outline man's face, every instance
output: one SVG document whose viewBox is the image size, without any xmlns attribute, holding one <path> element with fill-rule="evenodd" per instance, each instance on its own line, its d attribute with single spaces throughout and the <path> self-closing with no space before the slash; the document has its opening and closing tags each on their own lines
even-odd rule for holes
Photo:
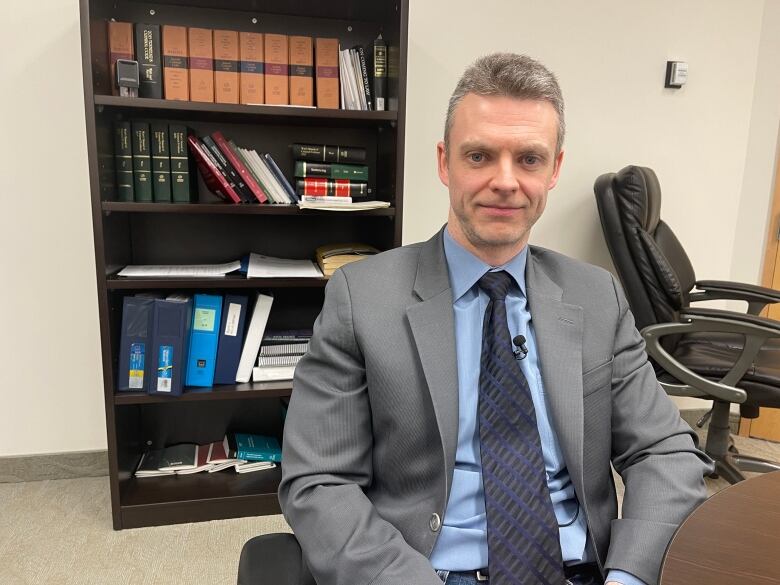
<svg viewBox="0 0 780 585">
<path fill-rule="evenodd" d="M 467 249 L 491 265 L 504 264 L 526 245 L 531 228 L 544 211 L 548 192 L 557 182 L 564 152 L 556 153 L 558 118 L 554 107 L 547 101 L 525 100 L 500 96 L 481 96 L 469 93 L 465 96 L 455 110 L 447 153 L 441 141 L 437 146 L 439 176 L 444 185 L 448 186 L 450 195 L 449 229 L 452 237 Z"/>
</svg>

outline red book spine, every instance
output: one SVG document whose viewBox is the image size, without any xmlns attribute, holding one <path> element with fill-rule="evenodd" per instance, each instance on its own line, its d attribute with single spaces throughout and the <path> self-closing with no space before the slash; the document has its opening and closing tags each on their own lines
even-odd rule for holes
<svg viewBox="0 0 780 585">
<path fill-rule="evenodd" d="M 302 194 L 309 196 L 325 196 L 348 197 L 352 195 L 350 187 L 352 186 L 348 179 L 340 179 L 332 180 L 324 178 L 310 177 L 303 178 L 304 189 Z"/>
<path fill-rule="evenodd" d="M 243 179 L 246 184 L 260 203 L 267 203 L 268 197 L 260 186 L 255 180 L 243 163 L 235 154 L 220 131 L 216 131 L 211 135 L 217 145 L 231 164 Z"/>
<path fill-rule="evenodd" d="M 190 135 L 187 139 L 188 143 L 197 163 L 206 184 L 209 189 L 226 200 L 235 203 L 241 203 L 241 199 L 224 178 L 208 157 L 203 151 L 197 137 Z"/>
</svg>

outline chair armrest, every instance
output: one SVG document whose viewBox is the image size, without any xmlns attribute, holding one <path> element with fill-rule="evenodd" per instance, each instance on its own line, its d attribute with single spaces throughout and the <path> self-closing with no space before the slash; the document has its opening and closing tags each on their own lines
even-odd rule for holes
<svg viewBox="0 0 780 585">
<path fill-rule="evenodd" d="M 263 583 L 273 583 L 277 585 L 315 585 L 314 581 L 303 558 L 301 548 L 293 534 L 285 533 L 260 535 L 251 539 L 244 544 L 240 555 L 237 585 L 259 585 Z"/>
<path fill-rule="evenodd" d="M 774 337 L 780 337 L 780 321 L 759 316 L 718 309 L 687 307 L 679 312 L 680 319 L 694 319 L 700 322 L 717 323 L 723 328 L 703 330 L 719 331 L 739 333 L 751 336 L 758 335 L 762 336 L 764 340 Z"/>
<path fill-rule="evenodd" d="M 756 315 L 768 304 L 780 302 L 780 291 L 765 287 L 737 282 L 708 280 L 695 282 L 696 288 L 702 290 L 691 293 L 691 301 L 696 301 L 720 299 L 731 300 L 742 300 L 748 302 L 748 313 Z"/>
</svg>

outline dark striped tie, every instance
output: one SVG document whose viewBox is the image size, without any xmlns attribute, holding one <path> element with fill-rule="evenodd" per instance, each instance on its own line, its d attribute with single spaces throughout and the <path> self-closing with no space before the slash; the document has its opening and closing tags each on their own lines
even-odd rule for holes
<svg viewBox="0 0 780 585">
<path fill-rule="evenodd" d="M 513 353 L 508 326 L 505 300 L 512 278 L 507 272 L 487 272 L 477 283 L 490 297 L 484 319 L 479 388 L 479 428 L 482 470 L 486 509 L 490 584 L 497 585 L 563 584 L 564 578 L 558 526 L 549 493 L 534 407 L 528 383 Z"/>
</svg>

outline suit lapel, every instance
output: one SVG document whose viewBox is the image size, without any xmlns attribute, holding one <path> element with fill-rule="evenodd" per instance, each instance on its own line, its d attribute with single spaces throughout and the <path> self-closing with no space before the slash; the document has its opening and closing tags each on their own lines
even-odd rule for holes
<svg viewBox="0 0 780 585">
<path fill-rule="evenodd" d="M 430 393 L 442 444 L 448 493 L 454 467 L 459 419 L 457 364 L 452 294 L 443 246 L 442 231 L 423 245 L 419 259 L 414 292 L 421 301 L 408 307 L 406 313 Z"/>
<path fill-rule="evenodd" d="M 529 248 L 526 272 L 526 284 L 528 299 L 539 355 L 543 383 L 551 417 L 571 479 L 579 496 L 583 495 L 583 402 L 582 379 L 582 308 L 562 302 L 562 290 L 547 274 L 541 261 L 536 258 L 533 248 Z"/>
</svg>

